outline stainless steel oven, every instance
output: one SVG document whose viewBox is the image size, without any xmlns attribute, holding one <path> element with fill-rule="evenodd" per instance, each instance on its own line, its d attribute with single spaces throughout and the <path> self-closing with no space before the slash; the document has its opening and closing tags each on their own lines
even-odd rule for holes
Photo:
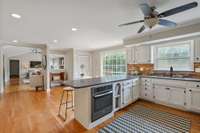
<svg viewBox="0 0 200 133">
<path fill-rule="evenodd" d="M 104 85 L 92 88 L 91 92 L 92 94 L 92 111 L 91 109 L 92 113 L 92 122 L 112 112 L 113 108 L 113 88 L 112 84 L 108 84 L 110 85 Z"/>
</svg>

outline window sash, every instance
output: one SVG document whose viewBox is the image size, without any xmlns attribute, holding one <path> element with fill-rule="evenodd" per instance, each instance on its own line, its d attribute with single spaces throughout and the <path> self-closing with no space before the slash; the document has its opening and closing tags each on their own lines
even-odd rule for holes
<svg viewBox="0 0 200 133">
<path fill-rule="evenodd" d="M 155 70 L 169 70 L 169 68 L 167 67 L 159 68 L 159 61 L 169 61 L 169 62 L 174 60 L 175 61 L 179 60 L 180 61 L 182 59 L 188 60 L 188 66 L 184 68 L 185 67 L 179 67 L 181 68 L 174 67 L 174 70 L 177 71 L 192 71 L 194 70 L 193 63 L 193 58 L 194 52 L 193 41 L 187 41 L 183 42 L 179 42 L 177 43 L 165 44 L 161 45 L 153 46 L 153 53 L 154 67 Z M 162 58 L 157 54 L 159 54 L 158 49 L 161 48 L 173 46 L 173 47 L 180 46 L 182 45 L 189 45 L 189 55 L 181 57 L 176 57 Z"/>
<path fill-rule="evenodd" d="M 113 75 L 126 74 L 126 51 L 124 50 L 116 50 L 118 51 L 114 51 L 104 52 L 102 55 L 102 74 L 105 75 Z"/>
</svg>

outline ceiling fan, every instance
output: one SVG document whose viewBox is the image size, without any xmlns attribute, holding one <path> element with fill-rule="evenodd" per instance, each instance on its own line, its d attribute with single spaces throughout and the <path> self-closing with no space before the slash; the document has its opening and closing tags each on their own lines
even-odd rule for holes
<svg viewBox="0 0 200 133">
<path fill-rule="evenodd" d="M 131 22 L 119 25 L 119 27 L 126 26 L 138 23 L 140 23 L 144 22 L 144 24 L 138 31 L 139 34 L 145 30 L 145 27 L 152 28 L 157 24 L 169 27 L 175 27 L 177 25 L 176 23 L 162 18 L 170 16 L 187 10 L 194 8 L 198 6 L 198 4 L 197 2 L 193 2 L 188 4 L 187 4 L 168 10 L 161 13 L 158 13 L 155 6 L 152 7 L 150 6 L 146 3 L 140 4 L 140 8 L 142 11 L 144 15 L 144 20 L 134 21 L 136 22 Z"/>
</svg>

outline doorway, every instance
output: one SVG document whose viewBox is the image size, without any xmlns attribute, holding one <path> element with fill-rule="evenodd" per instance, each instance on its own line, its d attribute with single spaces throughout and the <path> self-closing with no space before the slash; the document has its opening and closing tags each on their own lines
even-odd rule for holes
<svg viewBox="0 0 200 133">
<path fill-rule="evenodd" d="M 10 66 L 9 64 L 10 68 L 10 79 L 14 79 L 13 78 L 15 79 L 20 77 L 20 72 L 19 67 L 20 69 L 19 64 L 19 60 L 10 60 L 9 62 Z"/>
</svg>

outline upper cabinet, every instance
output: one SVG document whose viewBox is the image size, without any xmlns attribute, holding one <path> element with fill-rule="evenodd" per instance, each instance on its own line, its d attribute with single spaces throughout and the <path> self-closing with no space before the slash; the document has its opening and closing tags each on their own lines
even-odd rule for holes
<svg viewBox="0 0 200 133">
<path fill-rule="evenodd" d="M 127 50 L 127 63 L 130 64 L 147 64 L 151 63 L 151 59 L 150 46 L 136 46 L 134 47 L 128 47 Z"/>
<path fill-rule="evenodd" d="M 127 59 L 127 64 L 133 64 L 132 61 L 132 49 L 133 48 L 129 47 L 125 49 L 127 50 L 126 51 L 127 55 L 126 53 Z"/>
<path fill-rule="evenodd" d="M 151 56 L 150 51 L 150 46 L 137 46 L 139 47 L 135 47 L 135 62 L 138 64 L 147 64 L 151 63 L 151 58 L 150 54 Z"/>
<path fill-rule="evenodd" d="M 194 61 L 196 62 L 200 62 L 200 40 L 195 40 L 194 43 Z"/>
</svg>

